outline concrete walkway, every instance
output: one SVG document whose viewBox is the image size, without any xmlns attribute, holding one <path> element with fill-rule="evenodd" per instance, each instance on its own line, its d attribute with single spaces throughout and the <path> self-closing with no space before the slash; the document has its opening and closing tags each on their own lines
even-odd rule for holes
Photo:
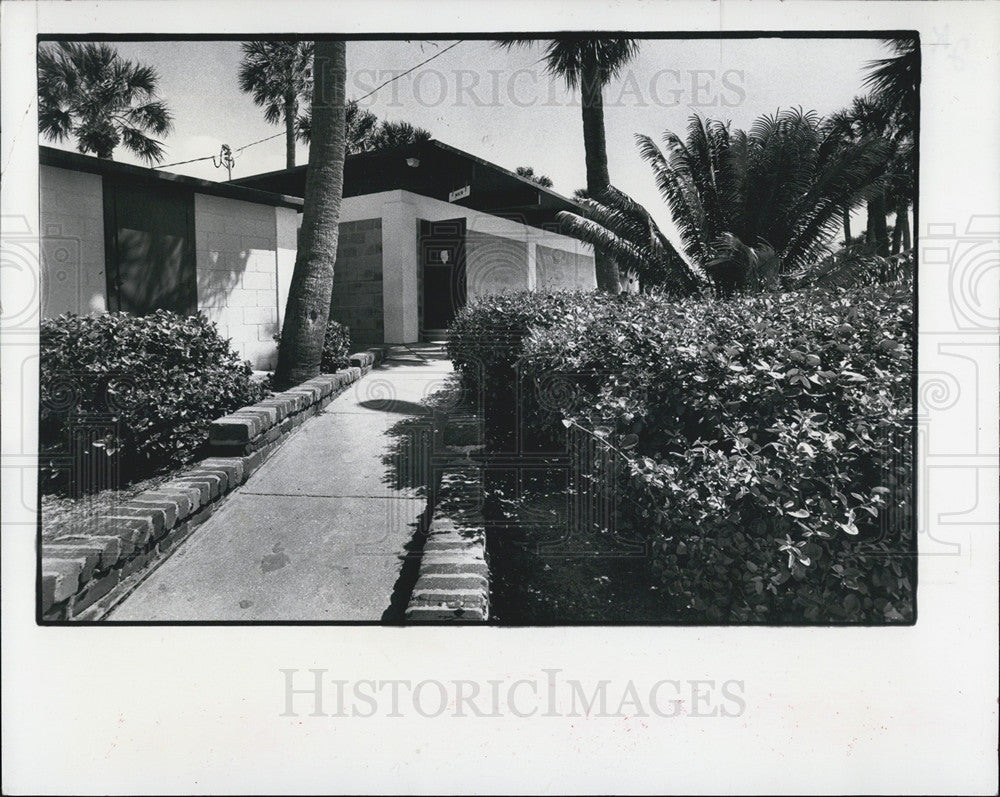
<svg viewBox="0 0 1000 797">
<path fill-rule="evenodd" d="M 396 619 L 400 608 L 391 605 L 408 543 L 425 519 L 430 423 L 419 402 L 442 387 L 452 368 L 438 347 L 396 347 L 385 362 L 329 404 L 321 414 L 308 421 L 169 558 L 106 618 L 111 621 L 266 620 L 375 621 Z"/>
</svg>

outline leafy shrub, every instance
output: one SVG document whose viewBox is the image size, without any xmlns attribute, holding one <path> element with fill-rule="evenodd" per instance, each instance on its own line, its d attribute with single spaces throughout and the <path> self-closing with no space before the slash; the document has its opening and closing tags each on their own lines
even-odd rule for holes
<svg viewBox="0 0 1000 797">
<path fill-rule="evenodd" d="M 549 438 L 547 425 L 536 422 L 537 408 L 532 395 L 519 397 L 515 388 L 522 355 L 523 341 L 531 329 L 543 328 L 555 323 L 565 314 L 603 294 L 576 292 L 539 293 L 519 292 L 484 296 L 468 304 L 458 313 L 449 330 L 448 354 L 460 377 L 464 396 L 468 402 L 482 406 L 485 412 L 486 433 L 493 450 L 510 450 L 518 422 L 532 423 L 533 434 L 540 439 Z"/>
<path fill-rule="evenodd" d="M 594 294 L 565 292 L 550 293 L 520 292 L 489 295 L 475 299 L 460 310 L 450 327 L 447 348 L 448 354 L 466 386 L 471 389 L 479 386 L 482 371 L 513 366 L 521 356 L 521 345 L 524 338 L 532 328 L 544 327 L 552 324 L 561 313 Z"/>
<path fill-rule="evenodd" d="M 91 458 L 87 467 L 100 468 L 101 458 L 117 457 L 120 472 L 130 481 L 195 460 L 207 442 L 209 422 L 262 398 L 264 389 L 252 379 L 252 367 L 238 356 L 205 315 L 183 316 L 161 310 L 142 318 L 119 312 L 93 316 L 66 315 L 42 321 L 40 337 L 41 363 L 40 430 L 44 487 L 58 490 L 66 481 L 51 457 L 65 456 L 73 427 L 96 421 L 105 433 L 76 455 Z"/>
<path fill-rule="evenodd" d="M 675 619 L 702 622 L 897 622 L 913 620 L 912 498 L 912 285 L 904 282 L 890 286 L 747 296 L 724 301 L 699 299 L 673 301 L 658 296 L 563 297 L 543 321 L 532 325 L 531 312 L 551 309 L 540 299 L 509 297 L 485 310 L 480 305 L 461 318 L 454 350 L 476 349 L 480 362 L 490 362 L 487 331 L 504 327 L 494 315 L 513 309 L 516 328 L 527 327 L 518 356 L 503 356 L 535 389 L 520 391 L 525 407 L 517 419 L 528 434 L 544 437 L 565 420 L 614 445 L 620 465 L 619 521 L 645 535 Z M 492 393 L 511 396 L 511 385 L 496 385 Z M 470 328 L 478 333 L 477 344 L 465 339 Z"/>
<path fill-rule="evenodd" d="M 911 441 L 912 291 L 906 282 L 888 289 L 760 295 L 733 300 L 672 302 L 641 297 L 623 303 L 592 306 L 526 338 L 525 361 L 532 374 L 604 372 L 598 390 L 577 378 L 584 395 L 564 410 L 587 428 L 608 427 L 635 445 L 627 463 L 626 511 L 635 526 L 649 530 L 657 569 L 667 591 L 690 619 L 716 621 L 876 621 L 912 619 L 911 512 Z"/>
<path fill-rule="evenodd" d="M 331 373 L 347 367 L 349 363 L 348 357 L 350 342 L 349 327 L 330 319 L 326 328 L 321 364 L 321 373 Z"/>
</svg>

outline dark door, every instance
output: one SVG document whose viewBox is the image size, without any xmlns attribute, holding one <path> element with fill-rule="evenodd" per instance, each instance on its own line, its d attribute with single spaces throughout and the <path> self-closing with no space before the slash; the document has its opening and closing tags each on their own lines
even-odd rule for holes
<svg viewBox="0 0 1000 797">
<path fill-rule="evenodd" d="M 163 184 L 150 185 L 126 183 L 105 179 L 104 185 L 107 270 L 109 309 L 143 315 L 162 309 L 190 315 L 197 311 L 197 285 L 194 232 L 194 197 L 192 191 Z"/>
<path fill-rule="evenodd" d="M 466 300 L 465 239 L 467 221 L 463 218 L 435 222 L 421 221 L 418 248 L 422 273 L 422 296 L 421 331 L 446 329 Z"/>
</svg>

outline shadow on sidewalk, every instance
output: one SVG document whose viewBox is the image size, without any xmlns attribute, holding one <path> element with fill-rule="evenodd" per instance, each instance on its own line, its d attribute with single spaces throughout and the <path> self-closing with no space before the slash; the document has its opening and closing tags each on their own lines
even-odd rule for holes
<svg viewBox="0 0 1000 797">
<path fill-rule="evenodd" d="M 410 415 L 424 415 L 428 414 L 428 408 L 420 404 L 404 400 L 391 399 L 373 399 L 359 402 L 358 405 L 367 409 L 383 412 Z"/>
<path fill-rule="evenodd" d="M 407 553 L 399 557 L 402 565 L 393 589 L 389 605 L 380 618 L 382 623 L 391 624 L 402 624 L 405 619 L 405 614 L 410 598 L 419 576 L 419 567 L 425 542 L 428 536 L 431 520 L 433 516 L 433 507 L 428 503 L 423 513 L 418 517 L 412 538 L 403 546 Z"/>
<path fill-rule="evenodd" d="M 383 480 L 392 490 L 413 489 L 418 496 L 427 498 L 425 509 L 413 525 L 414 534 L 404 546 L 406 553 L 399 556 L 402 566 L 393 590 L 390 606 L 384 612 L 381 619 L 384 623 L 396 624 L 404 622 L 406 609 L 419 574 L 419 566 L 424 545 L 427 539 L 437 500 L 437 494 L 444 469 L 454 466 L 457 457 L 461 459 L 454 446 L 444 445 L 442 432 L 453 410 L 460 403 L 461 393 L 456 379 L 450 379 L 438 390 L 417 404 L 404 401 L 388 401 L 384 403 L 403 405 L 408 409 L 393 410 L 410 415 L 393 425 L 386 433 L 393 441 L 383 459 L 386 469 Z"/>
</svg>

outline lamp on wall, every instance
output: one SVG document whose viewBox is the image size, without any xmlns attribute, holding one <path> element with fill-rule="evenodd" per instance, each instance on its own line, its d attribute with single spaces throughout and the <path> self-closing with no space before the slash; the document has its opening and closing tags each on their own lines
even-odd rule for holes
<svg viewBox="0 0 1000 797">
<path fill-rule="evenodd" d="M 420 163 L 419 159 L 414 157 L 406 158 L 406 162 L 409 167 L 415 168 L 419 167 Z"/>
</svg>

